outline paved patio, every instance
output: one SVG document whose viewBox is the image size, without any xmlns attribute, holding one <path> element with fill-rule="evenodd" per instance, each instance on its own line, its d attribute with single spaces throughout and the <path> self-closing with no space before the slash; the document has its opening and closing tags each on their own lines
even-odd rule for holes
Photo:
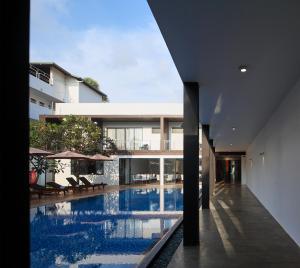
<svg viewBox="0 0 300 268">
<path fill-rule="evenodd" d="M 167 267 L 180 267 L 225 268 L 229 267 L 250 268 L 256 267 L 263 268 L 293 268 L 300 267 L 300 249 L 297 245 L 270 214 L 255 197 L 246 186 L 234 185 L 225 185 L 222 189 L 218 189 L 217 194 L 211 201 L 211 210 L 200 210 L 200 247 L 183 247 L 182 242 Z"/>
</svg>

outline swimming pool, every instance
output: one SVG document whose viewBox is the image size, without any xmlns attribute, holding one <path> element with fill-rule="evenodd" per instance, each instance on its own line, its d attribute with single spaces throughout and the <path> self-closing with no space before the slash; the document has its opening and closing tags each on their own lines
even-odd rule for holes
<svg viewBox="0 0 300 268">
<path fill-rule="evenodd" d="M 173 188 L 161 190 L 157 188 L 146 189 L 128 189 L 90 197 L 30 209 L 31 249 L 31 268 L 46 267 L 76 267 L 80 268 L 111 267 L 135 267 L 142 260 L 144 256 L 176 222 L 182 214 L 183 192 L 182 188 Z"/>
</svg>

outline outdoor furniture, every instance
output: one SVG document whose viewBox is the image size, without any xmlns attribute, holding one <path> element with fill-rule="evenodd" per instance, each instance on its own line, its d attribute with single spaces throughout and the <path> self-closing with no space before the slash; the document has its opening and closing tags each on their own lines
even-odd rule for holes
<svg viewBox="0 0 300 268">
<path fill-rule="evenodd" d="M 85 189 L 89 190 L 87 189 L 90 188 L 85 185 L 81 185 L 76 181 L 75 180 L 73 177 L 67 177 L 66 179 L 72 187 L 72 189 L 75 189 L 81 191 L 81 189 L 85 188 Z"/>
<path fill-rule="evenodd" d="M 61 190 L 65 189 L 67 192 L 69 189 L 73 189 L 73 187 L 71 186 L 64 186 L 52 181 L 51 182 L 47 182 L 47 185 L 55 189 L 61 189 Z"/>
<path fill-rule="evenodd" d="M 104 188 L 107 184 L 105 183 L 94 183 L 90 182 L 87 178 L 83 177 L 79 177 L 79 179 L 82 183 L 88 187 L 92 187 L 94 191 L 95 186 L 96 187 L 101 187 L 101 185 L 103 190 Z"/>
<path fill-rule="evenodd" d="M 61 192 L 63 192 L 65 194 L 67 190 L 65 189 L 48 188 L 37 184 L 33 184 L 29 186 L 30 188 L 30 193 L 33 194 L 38 194 L 40 199 L 41 195 L 47 195 L 55 193 L 58 194 Z"/>
</svg>

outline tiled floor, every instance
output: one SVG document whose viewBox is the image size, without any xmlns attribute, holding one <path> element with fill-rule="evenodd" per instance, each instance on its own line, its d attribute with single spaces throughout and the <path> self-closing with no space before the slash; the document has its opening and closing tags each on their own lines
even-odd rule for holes
<svg viewBox="0 0 300 268">
<path fill-rule="evenodd" d="M 249 190 L 246 186 L 234 185 L 225 185 L 211 201 L 211 210 L 200 210 L 200 247 L 185 247 L 181 244 L 174 255 L 168 267 L 185 267 L 192 268 L 196 267 L 209 268 L 249 268 L 280 268 L 300 268 L 300 249 L 296 243 L 292 240 L 282 228 Z"/>
</svg>

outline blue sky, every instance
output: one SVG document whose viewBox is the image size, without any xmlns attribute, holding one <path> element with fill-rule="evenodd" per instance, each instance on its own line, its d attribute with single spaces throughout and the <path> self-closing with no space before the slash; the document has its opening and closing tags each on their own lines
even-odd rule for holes
<svg viewBox="0 0 300 268">
<path fill-rule="evenodd" d="M 111 102 L 182 102 L 182 83 L 163 39 L 146 1 L 147 0 L 31 0 L 31 24 L 30 61 L 54 61 L 74 74 L 83 77 L 90 76 L 99 82 L 101 90 L 107 93 Z"/>
</svg>

